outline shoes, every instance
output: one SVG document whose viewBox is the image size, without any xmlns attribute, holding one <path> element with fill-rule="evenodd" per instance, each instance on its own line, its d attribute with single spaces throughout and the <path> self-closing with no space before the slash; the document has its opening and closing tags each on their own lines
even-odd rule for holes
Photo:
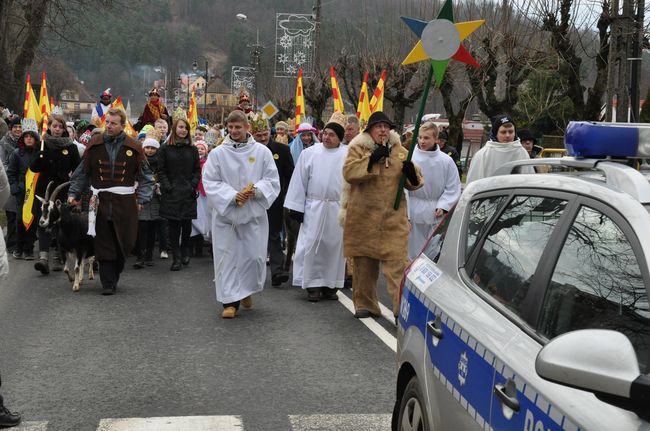
<svg viewBox="0 0 650 431">
<path fill-rule="evenodd" d="M 105 296 L 110 296 L 115 294 L 116 292 L 116 286 L 103 286 L 101 294 Z"/>
<path fill-rule="evenodd" d="M 289 277 L 288 274 L 284 273 L 280 273 L 273 275 L 271 280 L 272 282 L 272 286 L 275 287 L 279 286 L 284 283 L 288 281 Z"/>
<path fill-rule="evenodd" d="M 164 250 L 160 252 L 160 259 L 168 259 L 169 256 L 168 255 L 167 251 Z"/>
<path fill-rule="evenodd" d="M 367 318 L 371 316 L 371 314 L 369 310 L 363 309 L 359 309 L 355 311 L 354 317 L 359 319 L 362 318 Z"/>
<path fill-rule="evenodd" d="M 53 252 L 52 265 L 52 271 L 59 272 L 63 270 L 63 262 L 57 250 Z"/>
<path fill-rule="evenodd" d="M 187 266 L 190 262 L 190 257 L 188 256 L 183 256 L 181 259 L 181 261 L 182 265 Z"/>
<path fill-rule="evenodd" d="M 352 276 L 347 276 L 346 278 L 345 276 L 344 284 L 343 288 L 352 288 Z"/>
<path fill-rule="evenodd" d="M 180 261 L 174 260 L 172 263 L 171 268 L 170 266 L 170 271 L 180 271 L 182 267 Z"/>
<path fill-rule="evenodd" d="M 33 251 L 27 251 L 23 253 L 23 257 L 25 261 L 26 260 L 30 261 L 34 260 L 34 256 Z"/>
<path fill-rule="evenodd" d="M 322 287 L 321 290 L 321 299 L 330 300 L 338 300 L 337 291 L 337 289 L 335 288 Z"/>
<path fill-rule="evenodd" d="M 42 275 L 46 275 L 49 274 L 49 269 L 48 256 L 49 258 L 48 252 L 39 252 L 39 258 L 34 265 L 34 268 L 42 273 Z"/>
<path fill-rule="evenodd" d="M 14 259 L 23 259 L 23 253 L 20 251 L 16 250 L 12 252 L 12 255 Z"/>
<path fill-rule="evenodd" d="M 173 248 L 172 253 L 172 254 L 173 261 L 169 271 L 178 271 L 182 268 L 181 263 L 181 253 L 180 248 L 176 247 L 177 248 Z"/>
<path fill-rule="evenodd" d="M 138 259 L 133 265 L 133 268 L 136 269 L 142 269 L 145 267 L 145 263 L 142 259 Z"/>
<path fill-rule="evenodd" d="M 307 288 L 307 298 L 309 302 L 318 302 L 320 298 L 320 292 L 319 288 Z"/>
<path fill-rule="evenodd" d="M 222 313 L 222 318 L 227 319 L 231 319 L 235 317 L 237 312 L 236 308 L 232 306 L 227 306 L 229 307 L 225 307 Z"/>
<path fill-rule="evenodd" d="M 253 303 L 251 294 L 249 296 L 241 300 L 241 303 L 244 308 L 248 309 L 252 308 Z"/>
<path fill-rule="evenodd" d="M 19 425 L 21 421 L 21 415 L 17 413 L 13 413 L 5 407 L 0 407 L 0 428 L 4 428 L 13 427 Z"/>
</svg>

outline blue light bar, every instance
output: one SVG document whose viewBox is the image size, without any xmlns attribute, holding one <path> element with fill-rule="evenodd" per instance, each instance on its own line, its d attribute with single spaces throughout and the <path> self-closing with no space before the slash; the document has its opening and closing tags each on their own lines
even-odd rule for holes
<svg viewBox="0 0 650 431">
<path fill-rule="evenodd" d="M 614 123 L 580 122 L 570 122 L 567 128 L 565 136 L 565 146 L 569 155 L 579 158 L 603 158 L 607 157 L 622 158 L 650 158 L 650 124 Z"/>
</svg>

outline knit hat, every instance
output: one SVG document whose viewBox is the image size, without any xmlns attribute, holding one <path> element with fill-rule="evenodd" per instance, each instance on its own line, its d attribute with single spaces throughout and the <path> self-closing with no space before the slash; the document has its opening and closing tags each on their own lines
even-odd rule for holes
<svg viewBox="0 0 650 431">
<path fill-rule="evenodd" d="M 328 123 L 324 127 L 324 129 L 330 129 L 335 132 L 340 141 L 344 140 L 345 131 L 345 127 L 347 120 L 346 116 L 340 112 L 337 111 L 332 114 Z"/>
<path fill-rule="evenodd" d="M 17 125 L 21 125 L 21 118 L 17 115 L 13 115 L 13 116 L 6 120 L 6 122 L 10 130 L 13 127 Z"/>
<path fill-rule="evenodd" d="M 101 93 L 100 94 L 100 98 L 103 97 L 107 97 L 112 98 L 111 88 L 107 88 Z"/>
<path fill-rule="evenodd" d="M 516 132 L 516 125 L 513 119 L 505 114 L 501 114 L 503 115 L 498 115 L 492 118 L 492 128 L 490 134 L 490 139 L 493 141 L 498 141 L 497 137 L 499 128 L 506 124 L 512 124 L 515 128 L 515 134 Z"/>
<path fill-rule="evenodd" d="M 533 144 L 534 144 L 538 143 L 536 139 L 530 131 L 531 130 L 523 129 L 519 131 L 518 130 L 517 134 L 519 138 L 522 142 L 526 140 L 529 140 L 533 142 Z"/>
<path fill-rule="evenodd" d="M 160 144 L 156 139 L 149 137 L 145 139 L 142 145 L 143 148 L 150 147 L 156 148 L 156 149 L 160 148 Z"/>
<path fill-rule="evenodd" d="M 249 115 L 249 120 L 251 128 L 251 132 L 254 133 L 263 131 L 270 130 L 269 122 L 267 116 L 262 112 L 256 112 Z"/>
<path fill-rule="evenodd" d="M 89 130 L 87 130 L 80 135 L 78 140 L 81 144 L 86 145 L 87 145 L 91 138 L 93 134 L 92 130 L 95 130 L 93 129 Z"/>
<path fill-rule="evenodd" d="M 278 121 L 275 125 L 276 130 L 279 128 L 283 128 L 288 131 L 289 130 L 289 126 L 286 122 L 282 121 Z"/>
<path fill-rule="evenodd" d="M 391 129 L 395 129 L 395 124 L 391 121 L 385 113 L 381 111 L 377 111 L 372 113 L 368 120 L 368 122 L 363 132 L 369 132 L 372 127 L 377 124 L 382 123 L 386 123 Z"/>
<path fill-rule="evenodd" d="M 194 146 L 198 147 L 201 146 L 203 147 L 206 152 L 208 149 L 208 147 L 205 141 L 201 140 L 194 142 Z"/>
</svg>

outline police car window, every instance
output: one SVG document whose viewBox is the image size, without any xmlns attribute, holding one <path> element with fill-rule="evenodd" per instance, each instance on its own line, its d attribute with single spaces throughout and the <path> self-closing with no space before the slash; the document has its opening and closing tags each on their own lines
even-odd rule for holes
<svg viewBox="0 0 650 431">
<path fill-rule="evenodd" d="M 426 256 L 434 262 L 438 262 L 446 234 L 455 206 L 445 215 L 445 218 L 436 226 L 426 244 L 423 251 Z"/>
<path fill-rule="evenodd" d="M 471 206 L 466 239 L 466 260 L 470 256 L 479 238 L 482 237 L 485 231 L 488 227 L 492 219 L 507 199 L 507 196 L 494 196 L 477 200 L 472 202 Z"/>
<path fill-rule="evenodd" d="M 472 278 L 475 283 L 517 315 L 522 316 L 521 312 L 527 301 L 533 299 L 528 296 L 529 285 L 538 265 L 541 256 L 558 220 L 566 207 L 567 201 L 553 198 L 529 196 L 517 196 L 510 203 L 492 227 L 478 255 Z"/>
<path fill-rule="evenodd" d="M 591 328 L 610 329 L 622 332 L 629 338 L 635 347 L 643 374 L 650 372 L 650 309 L 646 289 L 639 265 L 631 245 L 624 233 L 611 219 L 599 211 L 583 206 L 573 222 L 558 261 L 545 297 L 538 331 L 551 338 L 569 331 Z"/>
</svg>

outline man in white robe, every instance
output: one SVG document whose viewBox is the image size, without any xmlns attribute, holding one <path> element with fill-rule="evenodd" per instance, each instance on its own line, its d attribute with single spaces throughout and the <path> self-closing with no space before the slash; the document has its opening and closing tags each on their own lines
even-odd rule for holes
<svg viewBox="0 0 650 431">
<path fill-rule="evenodd" d="M 488 177 L 493 176 L 496 170 L 507 162 L 530 159 L 528 153 L 523 147 L 517 135 L 515 123 L 508 115 L 500 115 L 492 118 L 492 128 L 489 141 L 472 157 L 466 180 L 466 185 L 476 180 Z M 530 174 L 534 174 L 536 170 L 531 166 L 526 166 L 519 168 L 519 173 Z"/>
<path fill-rule="evenodd" d="M 320 298 L 337 300 L 337 289 L 343 287 L 345 276 L 345 259 L 343 253 L 343 230 L 338 221 L 339 204 L 342 187 L 342 169 L 347 153 L 347 147 L 341 144 L 345 131 L 344 126 L 345 116 L 337 112 L 323 130 L 322 143 L 317 143 L 302 151 L 290 182 L 284 205 L 290 210 L 290 216 L 301 223 L 293 263 L 293 285 L 307 290 L 309 302 L 317 302 Z"/>
<path fill-rule="evenodd" d="M 96 105 L 93 108 L 91 112 L 91 123 L 97 126 L 100 126 L 102 116 L 112 107 L 112 95 L 111 90 L 112 89 L 108 88 L 100 94 L 100 99 Z"/>
<path fill-rule="evenodd" d="M 461 192 L 460 180 L 455 162 L 450 156 L 441 151 L 437 144 L 438 128 L 433 122 L 425 122 L 419 129 L 418 144 L 414 150 L 412 159 L 413 163 L 420 167 L 424 180 L 424 186 L 417 190 L 409 191 L 408 209 L 411 228 L 409 235 L 408 250 L 409 260 L 415 259 L 422 249 L 436 226 L 459 199 Z"/>
<path fill-rule="evenodd" d="M 227 123 L 228 133 L 221 145 L 210 152 L 203 171 L 202 181 L 212 213 L 212 239 L 217 300 L 223 304 L 222 318 L 234 318 L 241 303 L 246 309 L 252 306 L 252 294 L 262 291 L 266 277 L 266 261 L 268 230 L 267 211 L 280 193 L 279 177 L 271 151 L 265 146 L 257 143 L 248 132 L 249 126 L 248 119 L 243 112 L 235 110 L 228 116 Z"/>
</svg>

